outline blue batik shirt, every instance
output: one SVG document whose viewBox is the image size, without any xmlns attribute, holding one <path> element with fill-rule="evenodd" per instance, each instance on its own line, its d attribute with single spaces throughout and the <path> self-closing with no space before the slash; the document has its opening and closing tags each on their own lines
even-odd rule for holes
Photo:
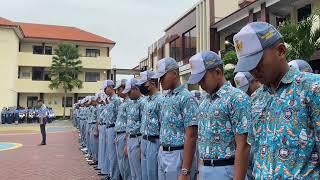
<svg viewBox="0 0 320 180">
<path fill-rule="evenodd" d="M 88 112 L 89 112 L 88 117 L 90 123 L 94 123 L 97 122 L 98 115 L 97 114 L 98 110 L 97 112 L 97 107 L 95 106 L 90 106 Z"/>
<path fill-rule="evenodd" d="M 182 84 L 175 89 L 169 92 L 165 95 L 161 109 L 160 124 L 161 124 L 160 133 L 160 139 L 161 145 L 174 147 L 177 146 L 182 146 L 184 143 L 185 132 L 185 128 L 192 126 L 197 126 L 197 121 L 196 116 L 198 112 L 198 105 L 196 100 L 193 96 L 191 92 L 186 89 Z"/>
<path fill-rule="evenodd" d="M 158 91 L 157 93 L 149 97 L 146 97 L 146 101 L 143 112 L 143 116 L 141 126 L 141 132 L 143 135 L 154 136 L 159 136 L 160 126 L 160 116 L 161 106 L 163 102 L 163 98 L 161 94 Z"/>
<path fill-rule="evenodd" d="M 141 120 L 144 106 L 145 101 L 145 97 L 142 97 L 142 95 L 139 99 L 135 100 L 131 100 L 130 102 L 126 108 L 127 121 L 127 125 L 126 132 L 131 135 L 135 135 L 140 133 L 141 124 Z"/>
<path fill-rule="evenodd" d="M 101 119 L 103 112 L 106 107 L 106 105 L 104 104 L 98 104 L 97 107 L 97 120 L 100 124 L 103 123 L 103 119 Z"/>
<path fill-rule="evenodd" d="M 115 127 L 116 132 L 122 132 L 126 131 L 127 122 L 127 118 L 126 109 L 127 108 L 131 101 L 129 98 L 126 98 L 121 104 L 119 107 L 119 109 L 116 122 Z"/>
<path fill-rule="evenodd" d="M 120 99 L 119 98 L 115 93 L 114 95 L 110 97 L 109 102 L 105 108 L 106 114 L 104 114 L 105 118 L 105 122 L 107 126 L 114 125 L 116 121 L 118 112 L 118 109 L 121 103 Z"/>
<path fill-rule="evenodd" d="M 251 145 L 254 146 L 254 166 L 253 175 L 258 179 L 319 179 L 320 165 L 319 159 L 320 145 L 320 75 L 300 72 L 294 68 L 290 68 L 281 81 L 277 89 L 273 92 L 270 87 L 264 86 L 256 91 L 253 96 L 252 107 L 252 113 L 253 127 L 249 133 L 250 137 L 248 140 Z"/>
<path fill-rule="evenodd" d="M 250 111 L 250 101 L 248 96 L 242 91 L 231 86 L 230 82 L 226 82 L 215 94 L 206 96 L 199 107 L 198 122 L 198 146 L 199 154 L 201 159 L 212 159 L 216 160 L 221 159 L 227 159 L 231 158 L 235 156 L 235 134 L 244 134 L 248 132 L 251 114 Z"/>
</svg>

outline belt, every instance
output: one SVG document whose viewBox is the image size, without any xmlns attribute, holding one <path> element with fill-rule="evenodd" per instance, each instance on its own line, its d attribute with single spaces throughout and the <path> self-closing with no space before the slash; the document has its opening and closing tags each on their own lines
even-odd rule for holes
<svg viewBox="0 0 320 180">
<path fill-rule="evenodd" d="M 184 149 L 184 146 L 178 146 L 174 147 L 170 146 L 162 146 L 160 147 L 162 151 L 173 151 L 180 150 Z"/>
<path fill-rule="evenodd" d="M 91 124 L 96 124 L 96 122 L 90 122 L 92 123 L 88 123 Z"/>
<path fill-rule="evenodd" d="M 106 127 L 106 128 L 110 128 L 115 127 L 115 124 L 111 124 Z"/>
<path fill-rule="evenodd" d="M 204 166 L 223 166 L 234 165 L 234 159 L 235 161 L 234 156 L 233 158 L 227 159 L 221 159 L 217 160 L 209 159 L 200 159 L 200 164 Z"/>
<path fill-rule="evenodd" d="M 100 123 L 100 125 L 106 125 L 106 123 Z"/>
<path fill-rule="evenodd" d="M 116 132 L 116 134 L 122 134 L 127 132 L 125 131 L 119 131 L 121 132 Z"/>
<path fill-rule="evenodd" d="M 153 136 L 143 135 L 143 137 L 142 138 L 151 142 L 155 142 L 158 138 L 159 140 L 159 135 Z"/>
<path fill-rule="evenodd" d="M 132 138 L 136 138 L 141 136 L 143 134 L 139 133 L 137 134 L 130 134 L 130 136 L 128 137 Z"/>
</svg>

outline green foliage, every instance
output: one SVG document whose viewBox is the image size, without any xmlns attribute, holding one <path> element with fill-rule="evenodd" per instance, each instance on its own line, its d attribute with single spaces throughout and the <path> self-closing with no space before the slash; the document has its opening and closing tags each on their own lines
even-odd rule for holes
<svg viewBox="0 0 320 180">
<path fill-rule="evenodd" d="M 227 81 L 233 81 L 234 77 L 234 69 L 228 69 L 230 70 L 225 70 L 224 73 L 225 77 Z"/>
<path fill-rule="evenodd" d="M 236 52 L 232 50 L 233 51 L 229 51 L 224 55 L 223 60 L 223 61 L 225 65 L 228 64 L 232 64 L 236 65 L 238 60 L 237 57 Z"/>
<path fill-rule="evenodd" d="M 318 22 L 319 20 L 319 14 L 320 16 L 319 10 L 306 19 L 300 22 L 296 23 L 290 21 L 286 22 L 282 25 L 279 26 L 279 30 L 283 36 L 284 41 L 286 42 L 288 46 L 287 57 L 288 60 L 300 59 L 309 60 L 316 50 L 320 48 L 320 26 L 314 27 L 317 20 Z"/>
<path fill-rule="evenodd" d="M 59 43 L 58 49 L 55 49 L 55 54 L 52 59 L 52 64 L 50 69 L 50 73 L 51 81 L 49 87 L 49 88 L 54 89 L 63 89 L 66 97 L 67 93 L 68 91 L 72 91 L 75 88 L 82 88 L 82 81 L 78 79 L 77 78 L 80 73 L 81 73 L 82 69 L 81 63 L 83 63 L 79 59 L 80 56 L 79 51 L 74 45 L 65 43 L 61 43 L 60 45 Z M 64 117 L 65 115 L 65 107 L 66 103 L 65 101 L 64 106 Z"/>
<path fill-rule="evenodd" d="M 237 57 L 236 52 L 233 50 L 227 52 L 226 53 L 223 57 L 224 69 L 224 73 L 226 80 L 231 81 L 229 82 L 233 82 L 234 74 L 234 68 L 230 68 L 233 64 L 234 66 L 236 65 L 238 60 Z"/>
</svg>

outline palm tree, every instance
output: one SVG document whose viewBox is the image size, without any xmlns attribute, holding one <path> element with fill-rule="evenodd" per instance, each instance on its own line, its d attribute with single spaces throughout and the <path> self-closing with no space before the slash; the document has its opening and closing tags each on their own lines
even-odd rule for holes
<svg viewBox="0 0 320 180">
<path fill-rule="evenodd" d="M 288 51 L 287 53 L 287 57 L 289 61 L 296 59 L 303 59 L 309 61 L 312 56 L 315 52 L 316 50 L 320 48 L 320 25 L 315 23 L 317 22 L 315 21 L 319 21 L 319 15 L 320 15 L 319 11 L 314 12 L 311 16 L 300 22 L 296 23 L 289 21 L 279 26 L 279 30 L 283 36 L 284 40 L 287 44 Z"/>
<path fill-rule="evenodd" d="M 61 89 L 61 87 L 64 91 L 64 100 L 63 107 L 64 109 L 63 114 L 63 118 L 65 118 L 65 114 L 67 101 L 67 95 L 68 91 L 72 91 L 74 88 L 78 88 L 78 89 L 82 88 L 82 81 L 76 78 L 78 77 L 78 76 L 81 72 L 82 68 L 81 63 L 83 63 L 79 59 L 80 56 L 79 51 L 74 45 L 65 43 L 61 43 L 60 45 L 59 43 L 58 49 L 55 49 L 55 54 L 52 59 L 52 64 L 50 69 L 50 73 L 51 81 L 49 87 L 49 88 L 54 89 Z"/>
</svg>

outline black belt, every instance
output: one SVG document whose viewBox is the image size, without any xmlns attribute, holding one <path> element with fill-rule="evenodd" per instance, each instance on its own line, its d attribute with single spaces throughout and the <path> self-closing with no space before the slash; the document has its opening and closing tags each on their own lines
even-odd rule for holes
<svg viewBox="0 0 320 180">
<path fill-rule="evenodd" d="M 100 125 L 106 125 L 106 123 L 100 123 Z"/>
<path fill-rule="evenodd" d="M 155 142 L 158 138 L 159 140 L 159 135 L 153 136 L 143 135 L 143 137 L 142 138 L 151 142 Z"/>
<path fill-rule="evenodd" d="M 143 134 L 139 133 L 137 134 L 130 134 L 130 136 L 128 137 L 132 138 L 136 138 L 141 136 Z"/>
<path fill-rule="evenodd" d="M 200 159 L 200 164 L 204 166 L 223 166 L 234 165 L 234 161 L 235 159 L 233 158 L 229 158 L 231 159 L 221 159 L 217 160 L 205 159 Z"/>
<path fill-rule="evenodd" d="M 174 147 L 170 146 L 161 146 L 162 151 L 170 151 L 183 150 L 184 148 L 184 146 L 178 146 Z"/>
<path fill-rule="evenodd" d="M 115 127 L 115 124 L 111 124 L 106 127 L 106 128 L 110 128 Z"/>
<path fill-rule="evenodd" d="M 90 122 L 92 123 L 88 123 L 91 124 L 96 124 L 96 122 Z"/>
<path fill-rule="evenodd" d="M 122 134 L 127 132 L 125 131 L 119 131 L 121 132 L 116 132 L 116 134 Z"/>
</svg>

